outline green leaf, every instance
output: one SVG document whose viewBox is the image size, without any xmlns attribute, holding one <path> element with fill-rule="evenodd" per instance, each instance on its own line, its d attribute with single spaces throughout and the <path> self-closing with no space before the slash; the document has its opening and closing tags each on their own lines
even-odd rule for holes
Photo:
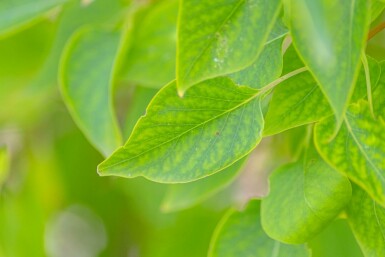
<svg viewBox="0 0 385 257">
<path fill-rule="evenodd" d="M 330 115 L 331 111 L 327 101 L 309 72 L 303 72 L 283 82 L 274 89 L 274 93 L 265 119 L 266 124 L 264 132 L 264 136 L 270 136 L 292 128 L 318 121 L 324 117 Z"/>
<path fill-rule="evenodd" d="M 0 147 L 0 190 L 2 186 L 2 185 L 5 181 L 7 177 L 8 173 L 9 165 L 9 161 L 8 152 L 6 147 Z"/>
<path fill-rule="evenodd" d="M 312 257 L 340 257 L 344 256 L 353 257 L 364 257 L 356 241 L 348 224 L 346 219 L 335 219 L 318 235 L 308 243 L 312 253 Z"/>
<path fill-rule="evenodd" d="M 181 95 L 191 86 L 207 79 L 235 72 L 243 69 L 249 66 L 256 60 L 262 49 L 274 24 L 281 6 L 279 0 L 252 0 L 248 1 L 240 0 L 207 0 L 203 1 L 195 0 L 181 0 L 178 24 L 177 47 L 177 68 L 176 73 L 178 90 Z"/>
<path fill-rule="evenodd" d="M 61 60 L 60 77 L 62 93 L 66 104 L 74 120 L 89 140 L 99 151 L 105 155 L 109 154 L 121 144 L 121 134 L 114 114 L 111 89 L 115 66 L 115 61 L 117 54 L 120 36 L 118 33 L 85 29 L 80 31 L 73 36 L 68 44 Z"/>
<path fill-rule="evenodd" d="M 381 257 L 385 256 L 385 209 L 369 197 L 366 192 L 357 187 L 354 187 L 352 200 L 347 210 L 348 221 L 359 244 L 363 252 L 366 257 Z"/>
<path fill-rule="evenodd" d="M 243 158 L 232 165 L 220 172 L 209 177 L 185 184 L 175 184 L 170 186 L 164 199 L 162 205 L 162 210 L 169 212 L 173 211 L 177 211 L 188 208 L 197 204 L 203 201 L 217 192 L 230 184 L 239 174 L 243 167 L 245 163 L 246 157 Z"/>
<path fill-rule="evenodd" d="M 176 83 L 173 82 L 161 89 L 148 106 L 146 115 L 139 120 L 127 143 L 116 151 L 106 160 L 98 166 L 99 175 L 113 175 L 127 177 L 143 176 L 151 180 L 162 182 L 189 182 L 215 173 L 229 166 L 249 153 L 260 142 L 263 126 L 263 122 L 258 91 L 250 88 L 236 86 L 230 79 L 221 77 L 200 83 L 190 90 L 181 99 L 177 94 Z"/>
<path fill-rule="evenodd" d="M 364 69 L 361 69 L 356 84 L 354 92 L 352 96 L 351 102 L 356 102 L 360 100 L 360 99 L 364 99 L 368 100 L 368 89 L 367 82 L 366 73 Z M 374 59 L 369 56 L 366 56 L 368 63 L 368 67 L 370 79 L 371 88 L 372 94 L 373 94 L 378 85 L 379 80 L 381 75 L 381 67 L 379 63 Z"/>
<path fill-rule="evenodd" d="M 56 87 L 59 68 L 59 64 L 61 56 L 68 41 L 75 32 L 80 28 L 86 26 L 92 27 L 96 29 L 101 27 L 106 28 L 117 27 L 116 23 L 121 22 L 125 15 L 126 1 L 118 0 L 111 0 L 107 1 L 103 0 L 93 0 L 86 6 L 83 5 L 78 1 L 71 1 L 67 4 L 63 6 L 63 10 L 58 18 L 56 36 L 53 41 L 53 45 L 41 71 L 35 80 L 32 82 L 32 86 L 45 88 L 54 85 Z"/>
<path fill-rule="evenodd" d="M 146 108 L 150 102 L 153 97 L 155 96 L 158 91 L 157 89 L 149 88 L 148 87 L 136 86 L 132 95 L 129 102 L 128 110 L 127 110 L 123 132 L 123 136 L 126 140 L 129 137 L 138 119 L 146 113 Z"/>
<path fill-rule="evenodd" d="M 282 45 L 283 37 L 287 34 L 287 30 L 283 25 L 281 20 L 279 18 L 276 23 L 273 29 L 270 34 L 269 38 L 258 58 L 247 68 L 237 72 L 228 75 L 236 84 L 249 86 L 258 89 L 262 88 L 272 81 L 280 76 L 282 72 L 283 61 L 282 60 Z"/>
<path fill-rule="evenodd" d="M 344 1 L 346 0 L 290 0 L 289 12 L 291 13 L 290 25 L 293 42 L 296 48 L 316 80 L 329 102 L 335 115 L 337 122 L 337 130 L 343 121 L 344 115 L 353 91 L 360 65 L 360 56 L 367 37 L 369 14 L 368 1 L 364 0 Z"/>
<path fill-rule="evenodd" d="M 385 4 L 384 2 L 376 1 L 376 0 L 371 2 L 371 21 L 373 21 L 377 18 L 378 18 L 385 8 Z"/>
<path fill-rule="evenodd" d="M 68 1 L 66 0 L 36 0 L 32 1 L 28 0 L 2 0 L 0 3 L 0 35 L 2 36 L 9 33 L 27 26 L 33 22 L 37 18 L 41 17 L 48 11 Z"/>
<path fill-rule="evenodd" d="M 320 153 L 325 160 L 335 168 L 348 176 L 353 181 L 367 191 L 369 195 L 385 207 L 385 163 L 383 158 L 385 155 L 385 123 L 383 119 L 374 120 L 369 109 L 369 104 L 365 101 L 361 100 L 358 104 L 354 104 L 350 106 L 340 130 L 334 139 L 330 142 L 330 137 L 333 133 L 333 119 L 329 118 L 317 124 L 314 131 L 315 139 L 315 143 Z"/>
<path fill-rule="evenodd" d="M 381 116 L 384 120 L 385 118 L 385 69 L 385 61 L 384 61 L 380 63 L 381 71 L 381 75 L 378 82 L 378 86 L 376 88 L 373 93 L 373 106 L 374 112 L 376 116 Z"/>
<path fill-rule="evenodd" d="M 283 166 L 273 173 L 270 180 L 270 193 L 267 198 L 262 200 L 262 208 L 261 215 L 263 228 L 270 237 L 283 242 L 296 244 L 306 242 L 315 236 L 331 222 L 342 210 L 350 202 L 351 192 L 351 188 L 349 180 L 344 176 L 340 174 L 323 161 L 314 149 L 310 148 L 306 153 L 305 158 L 297 162 Z"/>
<path fill-rule="evenodd" d="M 268 136 L 277 134 L 288 129 L 311 123 L 316 122 L 332 114 L 332 112 L 326 99 L 316 82 L 309 72 L 305 72 L 298 74 L 283 82 L 274 89 L 274 93 L 265 119 L 265 123 L 264 136 Z M 366 74 L 363 68 L 359 74 L 353 96 L 351 100 L 354 102 L 367 97 Z M 370 73 L 370 78 L 373 90 L 376 88 L 380 75 L 381 69 L 377 61 L 367 56 Z M 290 49 L 286 55 L 284 61 L 287 70 L 291 70 L 301 66 L 296 54 Z"/>
<path fill-rule="evenodd" d="M 142 20 L 135 24 L 133 33 L 131 34 L 132 40 L 131 47 L 123 57 L 126 61 L 121 71 L 123 79 L 129 81 L 139 83 L 140 85 L 158 88 L 175 79 L 176 39 L 176 24 L 178 9 L 178 2 L 174 0 L 170 1 L 164 1 L 150 8 L 143 16 Z"/>
<path fill-rule="evenodd" d="M 231 210 L 224 216 L 218 225 L 211 241 L 209 253 L 208 257 L 232 257 L 236 256 L 249 257 L 259 256 L 290 257 L 305 257 L 310 256 L 310 253 L 304 245 L 287 245 L 274 240 L 268 237 L 264 232 L 259 221 L 260 217 L 260 202 L 254 200 L 249 202 L 247 208 L 242 212 Z"/>
</svg>

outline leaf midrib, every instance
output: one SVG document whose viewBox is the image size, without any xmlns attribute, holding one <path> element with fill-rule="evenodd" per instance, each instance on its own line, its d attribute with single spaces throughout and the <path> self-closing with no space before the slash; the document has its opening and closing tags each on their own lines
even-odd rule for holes
<svg viewBox="0 0 385 257">
<path fill-rule="evenodd" d="M 381 173 L 377 168 L 372 162 L 371 160 L 366 153 L 362 147 L 353 131 L 353 130 L 347 118 L 345 116 L 345 123 L 349 131 L 349 133 L 352 137 L 358 147 L 360 151 L 363 155 L 365 159 L 369 162 L 370 166 L 372 166 L 375 172 L 380 178 L 382 182 L 382 185 L 385 181 L 385 179 Z"/>
<path fill-rule="evenodd" d="M 129 161 L 147 153 L 168 143 L 178 139 L 191 131 L 196 129 L 206 124 L 219 118 L 224 115 L 228 114 L 247 104 L 253 100 L 260 95 L 261 91 L 254 93 L 250 98 L 249 98 L 237 105 L 224 112 L 213 117 L 183 132 L 179 135 L 174 137 L 159 144 L 130 158 L 117 162 L 99 169 L 99 171 L 102 171 L 109 168 L 114 167 L 121 164 Z M 125 149 L 127 145 L 126 145 L 122 147 Z M 145 118 L 146 117 L 142 117 L 141 119 Z M 139 120 L 138 124 L 141 121 Z"/>
</svg>

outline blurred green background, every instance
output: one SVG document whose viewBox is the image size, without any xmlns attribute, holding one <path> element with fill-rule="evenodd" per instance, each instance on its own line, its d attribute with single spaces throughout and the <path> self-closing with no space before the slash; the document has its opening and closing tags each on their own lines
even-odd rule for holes
<svg viewBox="0 0 385 257">
<path fill-rule="evenodd" d="M 144 113 L 146 105 L 159 88 L 174 78 L 175 60 L 175 32 L 178 2 L 171 0 L 160 1 L 90 0 L 1 0 L 0 5 L 0 101 L 2 105 L 0 115 L 0 256 L 94 256 L 195 257 L 206 256 L 213 230 L 224 213 L 231 205 L 241 206 L 247 199 L 266 193 L 266 174 L 278 165 L 293 158 L 293 135 L 303 131 L 295 130 L 264 141 L 257 151 L 264 154 L 262 158 L 264 165 L 255 166 L 255 158 L 251 157 L 242 174 L 228 186 L 194 207 L 179 211 L 166 213 L 161 208 L 163 199 L 169 186 L 155 183 L 140 178 L 131 180 L 111 177 L 98 177 L 96 167 L 104 158 L 88 141 L 72 119 L 62 99 L 58 84 L 59 65 L 65 46 L 74 33 L 85 28 L 101 29 L 121 35 L 119 46 L 125 49 L 117 61 L 121 64 L 114 77 L 115 107 L 123 134 L 123 142 L 127 139 L 139 116 Z M 362 256 L 345 221 L 337 220 L 310 244 L 314 255 L 321 257 Z M 368 53 L 384 59 L 376 53 L 385 53 L 383 46 L 385 36 L 382 32 L 370 42 Z M 274 146 L 283 142 L 288 146 L 277 150 Z M 268 156 L 274 152 L 274 161 Z"/>
</svg>

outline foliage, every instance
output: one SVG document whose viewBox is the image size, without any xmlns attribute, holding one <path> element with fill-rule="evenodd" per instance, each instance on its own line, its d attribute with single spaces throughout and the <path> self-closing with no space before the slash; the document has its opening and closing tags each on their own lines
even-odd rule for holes
<svg viewBox="0 0 385 257">
<path fill-rule="evenodd" d="M 0 100 L 4 106 L 0 115 L 0 256 L 142 256 L 146 257 L 199 256 L 313 256 L 334 257 L 347 256 L 384 257 L 385 250 L 385 47 L 381 43 L 385 38 L 385 2 L 378 0 L 203 0 L 80 0 L 3 0 L 0 5 Z"/>
</svg>

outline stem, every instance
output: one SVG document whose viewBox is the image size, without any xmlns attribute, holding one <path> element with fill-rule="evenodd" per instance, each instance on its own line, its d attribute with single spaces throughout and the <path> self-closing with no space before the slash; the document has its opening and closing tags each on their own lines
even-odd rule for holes
<svg viewBox="0 0 385 257">
<path fill-rule="evenodd" d="M 385 21 L 382 22 L 375 27 L 369 31 L 367 40 L 370 40 L 372 38 L 384 29 L 385 29 Z"/>
<path fill-rule="evenodd" d="M 362 61 L 364 69 L 366 81 L 367 89 L 367 94 L 370 110 L 373 117 L 374 117 L 373 103 L 372 100 L 372 89 L 370 77 L 370 72 L 368 62 L 365 53 L 363 52 L 361 56 Z"/>
<path fill-rule="evenodd" d="M 307 67 L 303 67 L 296 70 L 290 72 L 284 75 L 270 83 L 268 85 L 261 89 L 262 90 L 258 93 L 260 94 L 263 94 L 274 88 L 276 86 L 286 80 L 296 75 L 305 71 L 307 71 Z"/>
</svg>

